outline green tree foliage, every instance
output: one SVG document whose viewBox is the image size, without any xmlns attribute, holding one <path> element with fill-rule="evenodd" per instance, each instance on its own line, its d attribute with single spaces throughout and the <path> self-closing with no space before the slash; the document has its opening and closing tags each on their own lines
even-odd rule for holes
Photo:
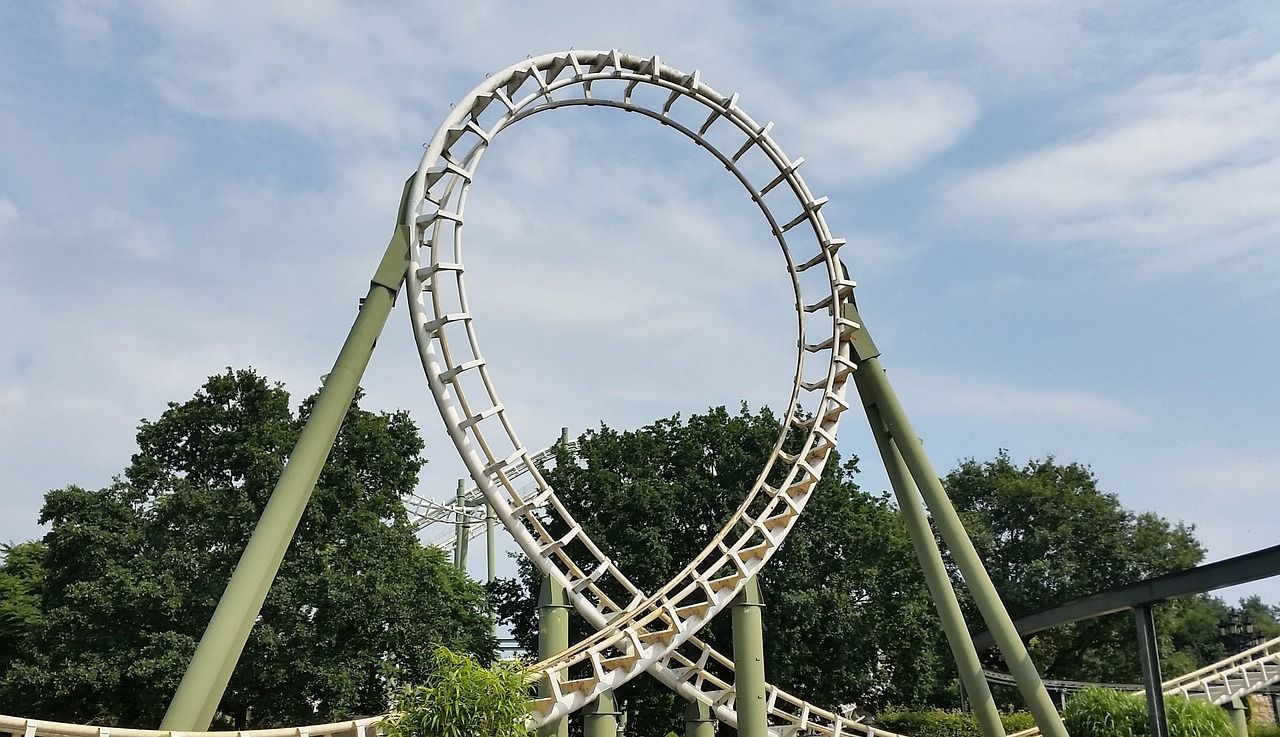
<svg viewBox="0 0 1280 737">
<path fill-rule="evenodd" d="M 1280 637 L 1280 605 L 1266 605 L 1259 596 L 1255 595 L 1241 600 L 1239 609 L 1253 621 L 1257 629 L 1258 636 L 1265 640 Z"/>
<path fill-rule="evenodd" d="M 21 655 L 33 652 L 35 644 L 43 626 L 41 599 L 45 576 L 44 569 L 45 547 L 37 541 L 13 545 L 7 544 L 0 547 L 4 557 L 0 565 L 0 674 L 7 671 L 10 663 Z"/>
<path fill-rule="evenodd" d="M 1190 526 L 1171 523 L 1153 513 L 1133 513 L 1123 508 L 1115 495 L 1101 491 L 1091 471 L 1081 464 L 1057 464 L 1053 458 L 1034 460 L 1019 468 L 1004 451 L 989 462 L 965 461 L 943 481 L 1008 609 L 1016 617 L 1119 585 L 1195 566 L 1203 559 L 1204 551 Z M 1035 636 L 1030 643 L 1031 654 L 1047 677 L 1108 682 L 1135 682 L 1139 675 L 1131 616 L 1123 614 L 1058 627 Z M 1157 626 L 1168 673 L 1180 672 L 1222 657 L 1221 645 L 1217 642 L 1217 620 L 1225 609 L 1216 599 L 1189 597 L 1157 608 Z M 981 623 L 975 608 L 965 600 L 968 621 Z M 959 583 L 956 588 L 965 596 L 968 591 Z"/>
<path fill-rule="evenodd" d="M 0 683 L 0 701 L 28 716 L 123 725 L 157 725 L 291 450 L 314 399 L 304 402 L 299 417 L 290 412 L 288 394 L 251 370 L 230 371 L 211 377 L 190 401 L 171 404 L 158 420 L 142 422 L 137 437 L 139 450 L 120 480 L 96 492 L 72 486 L 47 493 L 40 521 L 52 525 L 44 540 L 43 623 L 34 646 L 13 663 Z M 440 642 L 489 659 L 493 650 L 483 592 L 446 564 L 440 552 L 420 546 L 410 528 L 400 499 L 415 486 L 422 460 L 422 440 L 405 412 L 374 414 L 353 405 L 220 707 L 219 725 L 241 727 L 308 723 L 384 711 L 394 681 L 423 681 L 430 671 L 431 644 Z"/>
<path fill-rule="evenodd" d="M 387 737 L 527 737 L 533 733 L 526 726 L 529 711 L 528 669 L 518 661 L 500 661 L 486 668 L 471 658 L 440 646 L 433 653 L 431 673 L 424 684 L 404 687 L 395 695 L 392 712 L 381 722 Z"/>
<path fill-rule="evenodd" d="M 865 708 L 925 700 L 935 686 L 938 668 L 937 621 L 903 525 L 886 499 L 862 492 L 852 479 L 856 467 L 832 459 L 804 514 L 780 551 L 762 573 L 766 659 L 770 679 L 802 697 L 827 705 L 854 703 Z M 753 413 L 744 408 L 734 415 L 719 407 L 684 421 L 674 416 L 629 433 L 604 427 L 580 436 L 577 459 L 562 450 L 546 476 L 575 517 L 641 590 L 655 591 L 694 557 L 741 503 L 776 440 L 779 422 L 767 408 Z M 629 704 L 629 729 L 640 735 L 682 730 L 682 703 L 655 681 L 639 678 L 616 695 Z M 496 589 L 499 610 L 525 647 L 536 648 L 535 600 L 540 580 L 526 563 L 520 579 L 501 582 Z M 700 635 L 727 654 L 732 652 L 728 616 L 717 617 Z M 577 638 L 587 634 L 575 616 Z"/>
<path fill-rule="evenodd" d="M 1098 688 L 1090 688 L 1080 692 L 1069 700 L 1063 712 L 1063 719 L 1068 732 L 1074 737 L 1143 737 L 1148 734 L 1147 719 L 1145 703 L 1140 696 Z M 1229 718 L 1224 710 L 1206 701 L 1177 696 L 1165 696 L 1165 711 L 1171 737 L 1230 737 L 1233 733 Z"/>
</svg>

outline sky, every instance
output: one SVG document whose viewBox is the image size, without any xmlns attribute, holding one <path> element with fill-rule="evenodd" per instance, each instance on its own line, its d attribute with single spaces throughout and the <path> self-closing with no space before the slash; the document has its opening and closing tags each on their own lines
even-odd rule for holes
<svg viewBox="0 0 1280 737">
<path fill-rule="evenodd" d="M 36 538 L 43 492 L 70 484 L 101 487 L 129 463 L 135 429 L 227 367 L 252 366 L 302 399 L 330 367 L 390 234 L 402 184 L 450 106 L 486 76 L 529 56 L 571 48 L 616 48 L 701 75 L 772 131 L 819 197 L 858 286 L 859 307 L 896 389 L 939 471 L 1007 449 L 1016 462 L 1047 457 L 1086 464 L 1126 507 L 1194 525 L 1212 561 L 1280 543 L 1280 391 L 1272 378 L 1280 351 L 1280 6 L 1267 2 L 884 2 L 587 4 L 250 2 L 73 1 L 0 3 L 0 405 L 0 542 Z M 787 399 L 796 337 L 784 265 L 758 213 L 726 172 L 688 141 L 640 117 L 598 108 L 541 114 L 502 133 L 485 156 L 468 204 L 468 282 L 478 332 L 506 405 L 530 449 L 604 423 L 623 429 L 717 405 L 779 405 Z M 365 376 L 366 409 L 410 411 L 428 443 L 421 493 L 444 500 L 463 473 L 426 388 L 401 300 Z M 842 425 L 840 452 L 861 457 L 864 488 L 887 488 L 864 423 L 852 412 Z M 1280 578 L 1222 592 L 1229 601 L 1252 592 L 1280 603 Z"/>
</svg>

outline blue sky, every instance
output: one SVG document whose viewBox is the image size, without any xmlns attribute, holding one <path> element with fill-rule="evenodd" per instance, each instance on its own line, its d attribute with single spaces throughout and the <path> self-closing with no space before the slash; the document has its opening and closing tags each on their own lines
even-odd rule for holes
<svg viewBox="0 0 1280 737">
<path fill-rule="evenodd" d="M 568 48 L 618 48 L 692 71 L 765 122 L 819 194 L 859 285 L 859 304 L 904 403 L 939 469 L 1008 449 L 1017 461 L 1048 455 L 1088 464 L 1126 506 L 1195 524 L 1213 560 L 1280 543 L 1278 488 L 1280 313 L 1280 7 L 1270 3 L 899 2 L 763 4 L 648 2 L 624 12 L 600 4 L 115 2 L 82 1 L 0 4 L 0 310 L 0 541 L 33 538 L 43 491 L 71 483 L 101 486 L 128 463 L 135 427 L 224 367 L 252 365 L 302 398 L 329 367 L 389 234 L 401 185 L 448 107 L 485 76 L 529 55 Z M 618 428 L 744 399 L 755 405 L 785 401 L 794 337 L 782 264 L 758 215 L 729 176 L 689 143 L 650 122 L 612 111 L 577 110 L 536 117 L 504 134 L 487 154 L 471 198 L 469 272 L 476 323 L 503 394 L 531 448 L 604 421 Z M 461 471 L 426 390 L 401 305 L 366 376 L 367 407 L 410 409 L 429 443 L 423 492 L 444 499 Z M 864 456 L 864 486 L 883 489 L 870 438 L 855 414 L 843 426 L 841 451 Z M 1280 602 L 1280 580 L 1226 593 L 1253 591 Z"/>
</svg>

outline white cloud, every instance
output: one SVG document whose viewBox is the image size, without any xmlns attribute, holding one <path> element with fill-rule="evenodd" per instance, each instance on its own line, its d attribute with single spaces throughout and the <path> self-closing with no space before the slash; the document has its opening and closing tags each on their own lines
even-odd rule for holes
<svg viewBox="0 0 1280 737">
<path fill-rule="evenodd" d="M 166 226 L 162 223 L 143 221 L 127 211 L 112 206 L 100 206 L 93 209 L 86 218 L 84 230 L 78 235 L 91 241 L 95 247 L 105 247 L 132 261 L 150 262 L 163 260 L 173 252 L 173 246 Z"/>
<path fill-rule="evenodd" d="M 1280 58 L 1280 54 L 1258 63 L 1226 71 L 1153 77 L 1110 103 L 1089 131 L 955 181 L 945 194 L 956 215 L 988 228 L 992 220 L 1009 230 L 1012 238 L 1060 247 L 1083 247 L 1157 276 L 1182 276 L 1201 270 L 1235 279 L 1269 280 L 1280 273 L 1280 252 L 1273 247 L 1280 234 Z"/>
<path fill-rule="evenodd" d="M 77 65 L 102 65 L 110 58 L 112 37 L 111 16 L 117 8 L 114 0 L 57 0 L 51 7 L 61 49 L 68 60 Z"/>
<path fill-rule="evenodd" d="M 845 85 L 841 94 L 803 105 L 785 105 L 783 109 L 803 109 L 805 114 L 791 117 L 787 122 L 787 130 L 795 131 L 804 150 L 821 154 L 821 167 L 841 173 L 835 178 L 857 182 L 886 178 L 916 169 L 938 154 L 957 144 L 972 128 L 979 114 L 979 105 L 975 96 L 961 86 L 933 80 L 918 74 L 900 74 L 872 83 Z"/>
</svg>

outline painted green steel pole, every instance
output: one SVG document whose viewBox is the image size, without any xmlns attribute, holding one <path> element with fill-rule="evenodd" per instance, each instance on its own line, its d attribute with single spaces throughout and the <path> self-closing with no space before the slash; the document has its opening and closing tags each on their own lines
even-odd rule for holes
<svg viewBox="0 0 1280 737">
<path fill-rule="evenodd" d="M 697 701 L 686 704 L 684 719 L 685 728 L 683 737 L 715 737 L 716 727 L 716 720 L 707 704 Z"/>
<path fill-rule="evenodd" d="M 584 708 L 583 737 L 617 737 L 618 725 L 618 718 L 621 712 L 617 708 L 612 690 L 606 690 L 594 701 Z"/>
<path fill-rule="evenodd" d="M 867 402 L 864 407 L 877 446 L 887 469 L 890 482 L 912 543 L 914 547 L 959 673 L 962 699 L 966 694 L 985 737 L 1006 737 L 997 706 L 986 679 L 948 574 L 906 465 L 893 440 L 888 435 L 877 407 L 873 402 Z M 854 376 L 856 382 L 865 373 L 859 369 Z"/>
<path fill-rule="evenodd" d="M 486 558 L 487 564 L 486 581 L 491 584 L 496 580 L 496 514 L 493 508 L 486 500 L 484 504 L 486 533 Z"/>
<path fill-rule="evenodd" d="M 569 645 L 569 613 L 570 605 L 565 590 L 549 576 L 544 576 L 540 588 L 538 607 L 538 650 L 539 660 L 544 660 L 566 650 Z M 568 720 L 562 717 L 539 728 L 538 733 L 540 737 L 568 737 Z M 546 698 L 552 696 L 550 685 L 545 680 L 539 684 L 539 697 Z"/>
<path fill-rule="evenodd" d="M 1139 659 L 1146 699 L 1148 732 L 1152 737 L 1169 737 L 1170 733 L 1162 688 L 1162 679 L 1158 645 L 1151 603 L 1139 605 L 1133 609 L 1133 613 L 1136 629 Z"/>
<path fill-rule="evenodd" d="M 1249 737 L 1249 730 L 1246 710 L 1243 704 L 1239 698 L 1234 698 L 1224 706 L 1229 712 L 1233 729 L 1233 737 Z"/>
<path fill-rule="evenodd" d="M 397 225 L 354 323 L 329 374 L 325 378 L 309 418 L 289 458 L 162 721 L 161 729 L 175 731 L 202 731 L 207 730 L 285 554 L 356 391 L 378 337 L 393 306 L 409 263 L 409 235 L 406 220 L 409 186 L 406 182 Z"/>
<path fill-rule="evenodd" d="M 737 714 L 737 732 L 740 737 L 769 737 L 765 696 L 765 670 L 764 663 L 762 613 L 763 603 L 757 576 L 752 576 L 742 591 L 736 596 L 731 605 L 734 670 L 735 710 Z"/>
<path fill-rule="evenodd" d="M 467 549 L 469 530 L 465 497 L 466 486 L 464 479 L 459 479 L 457 484 L 456 499 L 456 516 L 454 554 L 454 566 L 465 574 L 467 563 Z"/>
<path fill-rule="evenodd" d="M 874 403 L 878 408 L 886 430 L 895 443 L 932 516 L 935 524 L 973 596 L 976 605 L 1001 652 L 1027 706 L 1045 737 L 1067 737 L 1067 732 L 1032 660 L 944 489 L 919 439 L 887 378 L 878 358 L 879 353 L 865 328 L 856 307 L 846 304 L 844 317 L 860 326 L 851 339 L 858 366 L 857 386 L 865 402 Z"/>
</svg>

